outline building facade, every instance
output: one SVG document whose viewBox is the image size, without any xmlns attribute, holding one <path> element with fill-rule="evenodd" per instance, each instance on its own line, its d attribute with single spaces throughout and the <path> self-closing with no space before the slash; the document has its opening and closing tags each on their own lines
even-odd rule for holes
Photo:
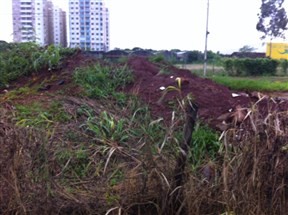
<svg viewBox="0 0 288 215">
<path fill-rule="evenodd" d="M 69 20 L 70 48 L 78 47 L 84 50 L 99 51 L 108 51 L 110 46 L 109 35 L 109 10 L 105 5 L 103 0 L 69 0 Z"/>
<path fill-rule="evenodd" d="M 64 12 L 57 7 L 54 13 L 54 6 L 51 1 L 45 0 L 13 0 L 13 34 L 14 42 L 35 42 L 43 46 L 51 44 L 55 44 L 65 46 L 66 44 L 66 18 Z"/>
<path fill-rule="evenodd" d="M 52 15 L 52 30 L 50 31 L 52 36 L 52 38 L 51 38 L 53 42 L 52 43 L 56 45 L 65 47 L 67 46 L 67 42 L 66 23 L 66 12 L 65 12 L 60 8 L 57 6 L 53 6 L 52 12 L 51 17 Z"/>
</svg>

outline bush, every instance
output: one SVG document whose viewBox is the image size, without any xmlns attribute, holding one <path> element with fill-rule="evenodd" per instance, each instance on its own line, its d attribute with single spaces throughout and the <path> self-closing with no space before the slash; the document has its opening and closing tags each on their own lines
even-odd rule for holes
<svg viewBox="0 0 288 215">
<path fill-rule="evenodd" d="M 53 45 L 49 46 L 46 48 L 41 47 L 34 43 L 28 42 L 30 43 L 12 43 L 5 46 L 2 51 L 0 49 L 0 87 L 3 87 L 13 81 L 24 75 L 29 75 L 34 72 L 38 72 L 43 69 L 54 69 L 58 67 L 62 58 L 70 54 L 75 52 L 75 48 L 70 50 L 66 48 L 57 47 Z"/>
<path fill-rule="evenodd" d="M 287 75 L 288 71 L 288 60 L 284 59 L 279 61 L 280 70 L 282 74 Z"/>
<path fill-rule="evenodd" d="M 157 55 L 152 56 L 148 59 L 152 62 L 155 63 L 161 63 L 165 61 L 165 59 L 163 55 L 159 54 Z"/>
<path fill-rule="evenodd" d="M 271 59 L 265 58 L 260 58 L 252 59 L 248 58 L 242 59 L 233 59 L 229 58 L 224 61 L 224 68 L 228 75 L 235 76 L 244 76 L 248 75 L 249 76 L 270 75 L 275 75 L 277 70 L 278 62 L 279 61 Z"/>
</svg>

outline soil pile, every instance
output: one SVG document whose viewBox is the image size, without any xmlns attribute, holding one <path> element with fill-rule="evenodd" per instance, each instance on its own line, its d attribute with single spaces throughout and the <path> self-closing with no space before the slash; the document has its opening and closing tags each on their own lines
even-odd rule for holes
<svg viewBox="0 0 288 215">
<path fill-rule="evenodd" d="M 169 103 L 185 97 L 190 94 L 199 108 L 199 118 L 213 127 L 215 127 L 222 121 L 218 117 L 226 113 L 237 106 L 248 107 L 253 99 L 244 95 L 235 97 L 232 96 L 233 91 L 229 90 L 227 87 L 219 85 L 208 79 L 199 77 L 191 73 L 191 71 L 177 68 L 172 66 L 166 66 L 163 73 L 163 65 L 157 65 L 150 62 L 146 59 L 142 57 L 136 57 L 130 59 L 128 63 L 129 67 L 133 70 L 135 79 L 134 84 L 128 87 L 128 91 L 137 95 L 146 103 L 150 106 L 152 114 L 158 117 L 162 117 L 168 121 L 171 117 L 172 107 L 169 107 Z M 166 88 L 172 86 L 179 89 L 179 91 L 175 90 L 168 91 L 162 102 L 159 101 L 165 91 L 159 88 L 164 87 Z M 176 78 L 181 78 L 181 88 L 180 90 Z"/>
</svg>

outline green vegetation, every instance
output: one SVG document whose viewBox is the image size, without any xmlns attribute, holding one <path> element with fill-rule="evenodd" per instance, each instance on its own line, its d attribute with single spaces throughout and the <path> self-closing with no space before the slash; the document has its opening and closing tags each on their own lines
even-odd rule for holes
<svg viewBox="0 0 288 215">
<path fill-rule="evenodd" d="M 61 103 L 56 101 L 52 101 L 47 108 L 45 108 L 39 103 L 34 103 L 27 105 L 16 105 L 16 114 L 15 119 L 16 125 L 27 127 L 43 128 L 47 128 L 50 127 L 58 122 L 64 123 L 70 120 L 71 116 L 67 113 L 65 111 Z"/>
<path fill-rule="evenodd" d="M 165 60 L 164 56 L 160 54 L 156 55 L 154 55 L 150 57 L 149 58 L 150 61 L 156 63 L 163 63 Z"/>
<path fill-rule="evenodd" d="M 196 127 L 194 132 L 193 132 L 191 152 L 191 157 L 190 159 L 193 166 L 197 168 L 197 167 L 210 160 L 215 160 L 219 154 L 220 146 L 221 144 L 219 140 L 219 134 L 215 131 L 207 126 L 198 124 Z"/>
<path fill-rule="evenodd" d="M 133 80 L 132 74 L 130 70 L 126 66 L 116 67 L 96 64 L 94 65 L 83 68 L 78 68 L 75 73 L 74 78 L 76 83 L 81 85 L 86 91 L 87 95 L 91 98 L 98 98 L 105 99 L 114 98 L 120 102 L 125 102 L 125 97 L 122 93 L 117 91 Z"/>
<path fill-rule="evenodd" d="M 288 60 L 281 60 L 279 61 L 280 73 L 284 75 L 288 75 Z"/>
<path fill-rule="evenodd" d="M 270 77 L 265 77 L 256 79 L 250 77 L 244 78 L 224 76 L 211 76 L 213 77 L 209 77 L 214 81 L 219 84 L 224 85 L 234 90 L 238 90 L 259 91 L 287 91 L 288 89 L 288 85 L 286 80 L 282 78 L 277 78 L 273 82 L 273 78 L 272 76 L 269 81 L 269 78 Z"/>
<path fill-rule="evenodd" d="M 66 56 L 70 55 L 76 51 L 74 49 L 70 49 L 58 47 L 52 45 L 45 49 L 40 47 L 34 43 L 17 43 L 13 44 L 6 44 L 2 51 L 0 51 L 0 87 L 3 87 L 7 85 L 12 81 L 17 79 L 22 76 L 31 74 L 34 72 L 38 72 L 44 69 L 52 70 L 56 68 L 60 65 L 61 60 Z"/>
<path fill-rule="evenodd" d="M 32 214 L 36 213 L 55 214 L 209 214 L 285 214 L 286 210 L 287 179 L 288 167 L 286 129 L 288 117 L 287 112 L 269 112 L 267 116 L 258 112 L 257 103 L 247 110 L 247 120 L 239 125 L 227 129 L 220 134 L 201 122 L 196 123 L 191 143 L 184 142 L 190 134 L 187 121 L 191 123 L 185 102 L 193 100 L 193 92 L 184 97 L 184 79 L 178 76 L 176 86 L 166 86 L 159 103 L 171 91 L 177 92 L 178 98 L 167 102 L 172 111 L 170 119 L 152 117 L 148 106 L 135 96 L 120 91 L 133 82 L 133 76 L 128 66 L 99 60 L 97 64 L 76 68 L 72 81 L 65 85 L 67 91 L 77 89 L 76 93 L 67 95 L 58 91 L 38 92 L 39 85 L 47 83 L 46 79 L 40 83 L 32 85 L 28 84 L 15 90 L 10 90 L 0 95 L 0 116 L 0 167 L 1 171 L 0 190 L 0 211 L 6 214 Z M 58 67 L 63 55 L 71 55 L 73 51 L 56 47 L 40 48 L 34 44 L 11 45 L 3 44 L 1 57 L 6 56 L 16 47 L 22 47 L 27 58 L 14 56 L 21 64 L 13 67 L 6 62 L 0 61 L 9 71 L 0 70 L 6 78 L 1 79 L 2 86 L 22 76 L 40 72 L 43 68 L 52 70 Z M 288 90 L 285 82 L 275 80 L 271 81 L 272 77 L 251 78 L 222 76 L 209 77 L 215 81 L 235 89 L 256 90 Z M 155 58 L 155 62 L 161 73 L 168 74 L 170 67 L 161 67 L 162 59 Z M 58 73 L 48 77 L 49 81 L 57 81 Z M 178 175 L 184 175 L 180 185 L 175 184 Z M 35 48 L 28 50 L 29 45 Z M 185 165 L 191 167 L 181 169 Z"/>
<path fill-rule="evenodd" d="M 249 76 L 270 75 L 275 75 L 277 71 L 278 63 L 278 61 L 276 60 L 264 58 L 260 58 L 252 59 L 248 58 L 244 59 L 236 58 L 234 59 L 230 58 L 225 60 L 224 61 L 224 68 L 228 75 L 233 76 Z"/>
</svg>

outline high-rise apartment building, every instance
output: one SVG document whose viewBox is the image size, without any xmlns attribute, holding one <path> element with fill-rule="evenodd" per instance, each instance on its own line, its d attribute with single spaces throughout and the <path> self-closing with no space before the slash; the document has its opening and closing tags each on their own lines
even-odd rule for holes
<svg viewBox="0 0 288 215">
<path fill-rule="evenodd" d="M 69 0 L 69 19 L 70 41 L 70 47 L 78 47 L 84 50 L 99 51 L 108 51 L 110 43 L 109 38 L 109 12 L 108 8 L 106 8 L 103 0 Z"/>
<path fill-rule="evenodd" d="M 66 12 L 65 12 L 60 8 L 57 6 L 53 6 L 52 13 L 52 30 L 51 35 L 52 33 L 52 38 L 53 44 L 58 45 L 65 47 L 67 46 L 67 42 L 66 25 Z"/>
<path fill-rule="evenodd" d="M 14 42 L 29 42 L 33 41 L 38 43 L 43 46 L 50 44 L 55 44 L 65 46 L 66 44 L 66 18 L 64 13 L 57 7 L 54 12 L 54 7 L 51 1 L 47 0 L 13 0 L 13 30 Z"/>
</svg>

